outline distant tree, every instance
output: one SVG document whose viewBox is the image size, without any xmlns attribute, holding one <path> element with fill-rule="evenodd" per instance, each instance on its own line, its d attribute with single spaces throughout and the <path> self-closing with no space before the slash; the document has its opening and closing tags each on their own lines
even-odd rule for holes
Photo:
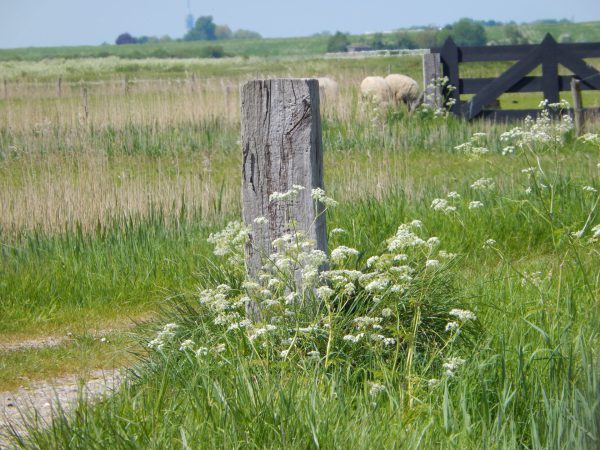
<svg viewBox="0 0 600 450">
<path fill-rule="evenodd" d="M 439 34 L 439 43 L 443 42 L 450 35 L 458 45 L 467 46 L 478 46 L 485 45 L 487 41 L 485 29 L 480 23 L 468 18 L 463 18 L 451 25 L 446 26 Z"/>
<path fill-rule="evenodd" d="M 216 29 L 216 25 L 214 24 L 212 16 L 200 16 L 196 21 L 193 28 L 184 36 L 184 40 L 188 41 L 211 40 L 216 40 L 216 36 L 215 33 Z"/>
<path fill-rule="evenodd" d="M 504 29 L 505 41 L 507 44 L 518 45 L 527 44 L 528 40 L 522 33 L 520 28 L 516 24 L 512 23 L 505 26 Z"/>
<path fill-rule="evenodd" d="M 137 39 L 132 36 L 128 33 L 121 33 L 117 38 L 115 42 L 117 45 L 136 44 L 138 43 Z"/>
<path fill-rule="evenodd" d="M 383 34 L 381 33 L 375 33 L 371 38 L 369 45 L 375 50 L 380 50 L 386 48 L 385 44 L 383 40 Z"/>
<path fill-rule="evenodd" d="M 338 31 L 328 39 L 327 48 L 327 52 L 347 52 L 347 47 L 350 43 L 349 39 L 348 34 Z"/>
<path fill-rule="evenodd" d="M 418 49 L 419 48 L 430 48 L 434 47 L 438 45 L 438 32 L 435 30 L 426 30 L 416 33 L 413 39 Z"/>
<path fill-rule="evenodd" d="M 168 35 L 164 35 L 159 38 L 159 42 L 163 43 L 166 42 L 171 42 L 174 40 Z"/>
<path fill-rule="evenodd" d="M 225 25 L 216 25 L 215 30 L 215 36 L 217 40 L 224 40 L 231 39 L 233 35 L 233 34 L 229 26 Z"/>
<path fill-rule="evenodd" d="M 395 46 L 396 48 L 405 49 L 413 49 L 417 48 L 417 45 L 408 33 L 398 33 L 396 38 L 395 41 Z"/>
<path fill-rule="evenodd" d="M 160 41 L 159 40 L 157 37 L 153 36 L 141 36 L 136 38 L 138 44 L 152 43 L 156 43 Z"/>
<path fill-rule="evenodd" d="M 262 37 L 259 33 L 254 31 L 242 29 L 237 29 L 233 34 L 233 39 L 261 39 Z"/>
</svg>

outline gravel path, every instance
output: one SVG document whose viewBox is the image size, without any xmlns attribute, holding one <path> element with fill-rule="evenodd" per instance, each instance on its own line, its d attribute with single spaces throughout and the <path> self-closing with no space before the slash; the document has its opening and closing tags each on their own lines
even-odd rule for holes
<svg viewBox="0 0 600 450">
<path fill-rule="evenodd" d="M 99 370 L 91 373 L 84 380 L 77 376 L 67 376 L 49 381 L 34 383 L 26 387 L 22 387 L 15 391 L 7 392 L 0 392 L 0 449 L 10 449 L 6 435 L 10 427 L 19 432 L 24 432 L 24 418 L 37 412 L 41 424 L 48 424 L 52 416 L 52 412 L 59 404 L 66 412 L 76 404 L 81 392 L 89 399 L 97 398 L 111 393 L 120 385 L 123 380 L 122 374 L 117 370 Z"/>
</svg>

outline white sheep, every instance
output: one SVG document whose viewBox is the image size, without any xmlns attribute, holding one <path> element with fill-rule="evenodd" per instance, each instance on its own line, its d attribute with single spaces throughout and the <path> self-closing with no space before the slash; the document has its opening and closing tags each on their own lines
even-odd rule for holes
<svg viewBox="0 0 600 450">
<path fill-rule="evenodd" d="M 383 107 L 388 105 L 392 98 L 392 93 L 388 84 L 383 77 L 377 76 L 368 76 L 361 82 L 360 89 L 362 99 Z"/>
<path fill-rule="evenodd" d="M 319 83 L 319 92 L 321 101 L 332 102 L 336 100 L 338 95 L 339 90 L 337 82 L 331 78 L 327 77 L 319 77 L 317 79 Z"/>
<path fill-rule="evenodd" d="M 389 87 L 390 87 L 395 105 L 398 106 L 402 103 L 406 104 L 411 111 L 415 109 L 419 102 L 420 97 L 419 94 L 419 84 L 412 78 L 402 74 L 390 74 L 385 79 Z"/>
</svg>

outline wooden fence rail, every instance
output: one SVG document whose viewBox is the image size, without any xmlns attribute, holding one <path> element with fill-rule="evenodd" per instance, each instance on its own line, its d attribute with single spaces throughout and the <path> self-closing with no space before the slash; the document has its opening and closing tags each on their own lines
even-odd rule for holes
<svg viewBox="0 0 600 450">
<path fill-rule="evenodd" d="M 545 99 L 552 103 L 557 103 L 560 99 L 560 92 L 570 90 L 572 79 L 577 79 L 581 90 L 600 90 L 600 72 L 585 62 L 584 58 L 600 57 L 600 43 L 558 44 L 549 33 L 539 45 L 521 45 L 470 47 L 460 47 L 449 37 L 440 49 L 432 49 L 432 53 L 439 53 L 442 70 L 441 76 L 447 76 L 451 85 L 457 88 L 449 93 L 449 97 L 455 99 L 451 110 L 454 114 L 470 119 L 477 117 L 492 117 L 496 119 L 510 119 L 523 118 L 528 115 L 535 114 L 538 110 L 510 110 L 490 109 L 486 106 L 492 104 L 504 93 L 542 92 Z M 460 78 L 459 64 L 469 62 L 490 62 L 493 61 L 517 61 L 497 78 Z M 566 67 L 573 75 L 558 76 L 558 65 Z M 541 65 L 543 76 L 530 76 L 531 71 Z M 476 94 L 467 101 L 461 101 L 461 94 Z"/>
</svg>

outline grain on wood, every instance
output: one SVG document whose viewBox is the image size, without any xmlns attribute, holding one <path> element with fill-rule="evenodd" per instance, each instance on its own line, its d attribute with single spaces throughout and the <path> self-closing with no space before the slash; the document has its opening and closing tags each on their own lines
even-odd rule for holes
<svg viewBox="0 0 600 450">
<path fill-rule="evenodd" d="M 297 220 L 297 229 L 306 232 L 310 239 L 314 239 L 319 250 L 327 251 L 327 241 L 325 217 L 319 204 L 317 212 L 311 196 L 311 189 L 323 187 L 323 155 L 319 103 L 319 85 L 316 79 L 273 79 L 249 81 L 241 87 L 243 172 L 242 199 L 243 219 L 251 228 L 249 243 L 246 250 L 247 269 L 250 276 L 254 276 L 261 267 L 261 258 L 272 253 L 271 244 L 272 240 L 290 231 L 290 220 Z M 268 200 L 273 192 L 287 192 L 294 184 L 305 187 L 291 205 Z M 258 224 L 253 221 L 259 217 L 266 217 L 268 224 Z"/>
</svg>

